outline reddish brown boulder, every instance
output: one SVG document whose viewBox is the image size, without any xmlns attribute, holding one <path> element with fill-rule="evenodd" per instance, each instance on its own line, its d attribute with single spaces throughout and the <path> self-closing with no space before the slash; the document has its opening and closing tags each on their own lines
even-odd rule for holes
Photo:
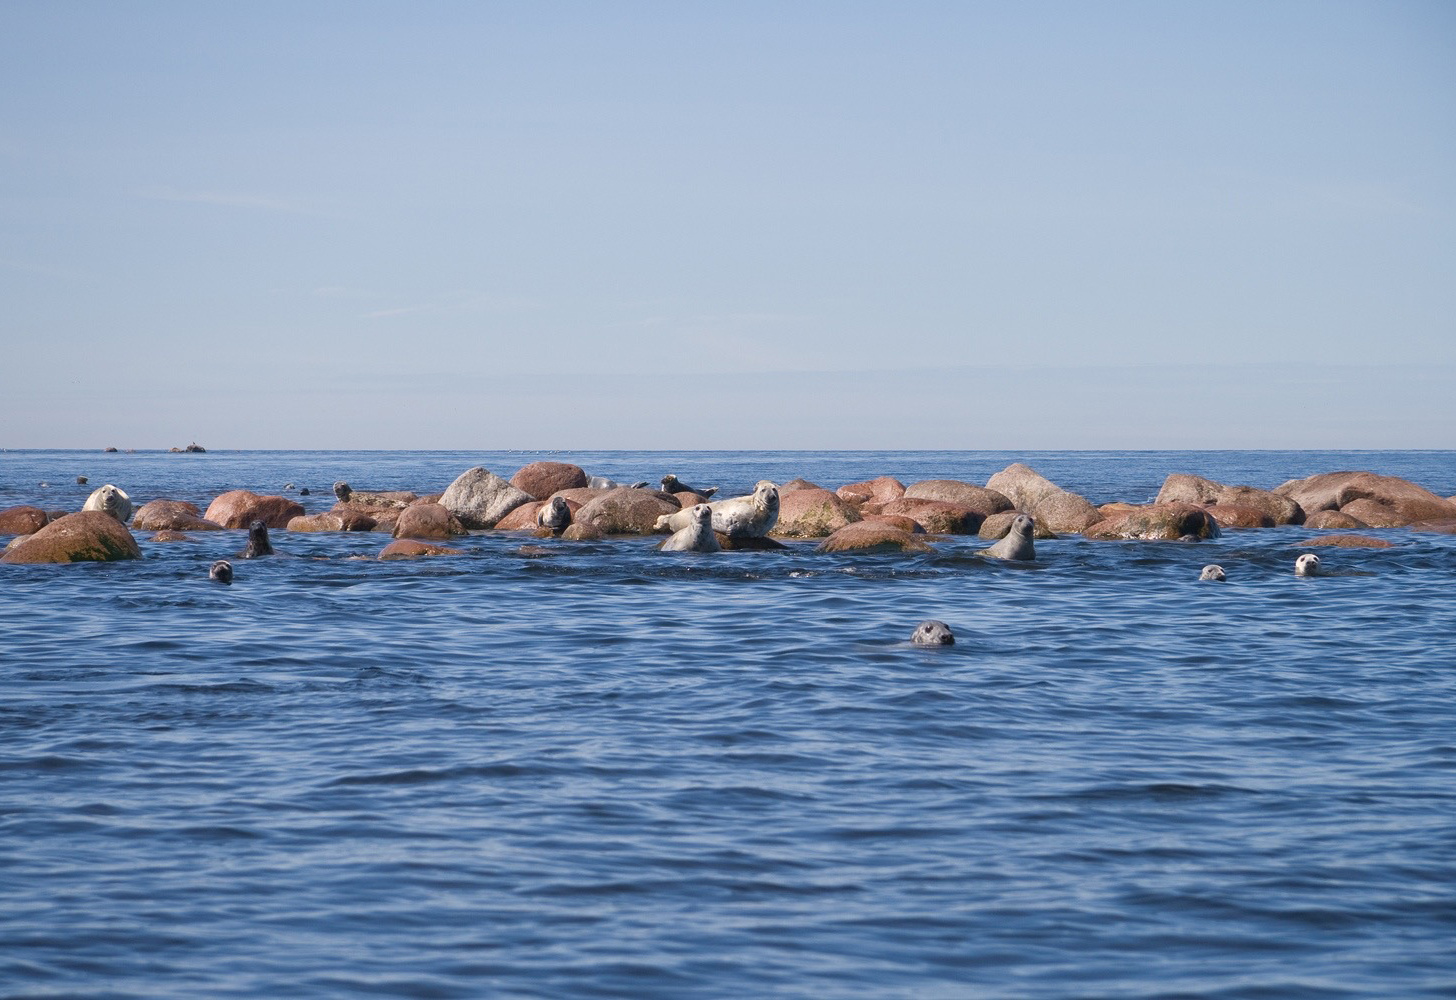
<svg viewBox="0 0 1456 1000">
<path fill-rule="evenodd" d="M 1348 503 L 1340 508 L 1340 512 L 1361 522 L 1366 526 L 1375 528 L 1403 526 L 1412 523 L 1411 519 L 1398 512 L 1395 508 L 1387 506 L 1371 498 L 1359 498 Z"/>
<path fill-rule="evenodd" d="M 1378 514 L 1382 521 L 1394 520 L 1399 524 L 1456 518 L 1456 505 L 1424 488 L 1407 480 L 1365 472 L 1345 471 L 1315 475 L 1302 480 L 1290 480 L 1273 491 L 1293 499 L 1309 514 L 1319 510 L 1335 509 L 1344 510 L 1356 500 L 1372 500 L 1390 510 L 1389 514 Z M 1363 515 L 1352 511 L 1352 515 L 1371 524 Z"/>
<path fill-rule="evenodd" d="M 177 530 L 166 529 L 156 532 L 149 541 L 156 542 L 196 541 L 194 537 L 186 532 Z"/>
<path fill-rule="evenodd" d="M 802 478 L 795 478 L 780 486 L 779 491 L 781 496 L 787 492 L 802 490 L 818 490 L 822 488 L 816 484 Z"/>
<path fill-rule="evenodd" d="M 987 488 L 1008 497 L 1015 509 L 1032 516 L 1039 530 L 1045 529 L 1055 537 L 1055 532 L 1079 532 L 1102 519 L 1095 507 L 1082 496 L 1067 490 L 1050 481 L 1022 463 L 1014 463 L 988 479 Z"/>
<path fill-rule="evenodd" d="M 912 518 L 904 515 L 882 514 L 868 514 L 863 516 L 862 520 L 886 524 L 914 534 L 924 533 L 924 527 Z"/>
<path fill-rule="evenodd" d="M 1018 510 L 999 512 L 986 518 L 978 531 L 979 537 L 992 540 L 998 540 L 1009 534 L 1012 523 L 1022 512 Z M 1036 539 L 1055 539 L 1059 536 L 1042 524 L 1040 520 L 1033 516 L 1034 531 L 1032 536 Z"/>
<path fill-rule="evenodd" d="M 563 531 L 561 537 L 566 540 L 581 541 L 599 540 L 605 537 L 605 533 L 594 525 L 574 522 Z"/>
<path fill-rule="evenodd" d="M 575 510 L 591 501 L 610 492 L 610 489 L 600 489 L 584 487 L 557 491 L 554 495 L 559 495 L 570 504 L 576 504 Z"/>
<path fill-rule="evenodd" d="M 840 528 L 861 519 L 853 506 L 832 492 L 818 487 L 807 487 L 780 493 L 779 517 L 770 534 L 781 537 L 814 538 L 827 537 Z"/>
<path fill-rule="evenodd" d="M 140 550 L 131 532 L 112 515 L 99 511 L 84 511 L 67 515 L 50 522 L 6 551 L 0 561 L 9 564 L 68 563 L 87 561 L 110 561 L 141 558 Z"/>
<path fill-rule="evenodd" d="M 590 477 L 579 467 L 569 463 L 549 461 L 532 462 L 520 468 L 510 480 L 511 485 L 538 500 L 544 501 L 558 491 L 587 487 Z"/>
<path fill-rule="evenodd" d="M 348 498 L 349 503 L 371 508 L 401 509 L 411 505 L 420 499 L 416 492 L 406 491 L 350 490 Z"/>
<path fill-rule="evenodd" d="M 386 545 L 377 558 L 381 560 L 391 560 L 411 558 L 423 556 L 456 555 L 464 554 L 460 550 L 407 538 L 395 540 Z"/>
<path fill-rule="evenodd" d="M 1456 534 L 1456 520 L 1448 520 L 1446 521 L 1436 521 L 1418 522 L 1410 526 L 1411 530 L 1418 532 L 1449 534 Z"/>
<path fill-rule="evenodd" d="M 285 529 L 290 519 L 306 514 L 305 508 L 296 502 L 280 496 L 262 496 L 247 490 L 233 490 L 220 495 L 212 501 L 204 515 L 205 519 L 229 529 L 247 528 L 253 520 L 260 520 L 270 528 Z"/>
<path fill-rule="evenodd" d="M 1180 502 L 1202 505 L 1229 505 L 1255 508 L 1268 517 L 1272 525 L 1304 523 L 1307 512 L 1292 498 L 1270 491 L 1247 486 L 1229 486 L 1197 476 L 1185 474 L 1169 474 L 1154 502 L 1158 504 Z"/>
<path fill-rule="evenodd" d="M 1245 505 L 1216 503 L 1204 507 L 1207 511 L 1218 523 L 1221 527 L 1245 529 L 1268 527 L 1274 526 L 1274 521 L 1268 514 L 1256 507 Z"/>
<path fill-rule="evenodd" d="M 348 502 L 339 502 L 327 513 L 340 516 L 342 527 L 338 530 L 349 531 L 371 531 L 392 532 L 395 524 L 401 512 L 401 508 L 379 507 L 369 507 Z"/>
<path fill-rule="evenodd" d="M 909 516 L 923 526 L 926 532 L 938 534 L 976 534 L 986 515 L 962 505 L 946 502 L 912 498 L 908 496 L 884 505 L 880 513 Z"/>
<path fill-rule="evenodd" d="M 842 527 L 819 544 L 818 551 L 828 553 L 859 551 L 896 551 L 916 553 L 934 551 L 933 547 L 921 537 L 883 522 L 875 521 L 862 521 Z"/>
<path fill-rule="evenodd" d="M 1196 475 L 1174 473 L 1167 476 L 1153 503 L 1161 504 L 1178 502 L 1202 505 L 1216 503 L 1220 494 L 1224 488 L 1223 484 Z"/>
<path fill-rule="evenodd" d="M 443 497 L 443 493 L 436 493 L 417 497 L 410 505 L 432 503 L 439 503 Z"/>
<path fill-rule="evenodd" d="M 495 530 L 515 531 L 528 530 L 533 531 L 538 528 L 536 517 L 539 510 L 545 505 L 544 501 L 534 500 L 514 509 L 497 522 Z"/>
<path fill-rule="evenodd" d="M 1348 530 L 1368 527 L 1362 522 L 1348 514 L 1335 510 L 1322 510 L 1308 516 L 1304 523 L 1304 527 L 1313 530 Z"/>
<path fill-rule="evenodd" d="M 837 492 L 840 498 L 852 503 L 862 503 L 866 502 L 885 503 L 899 499 L 905 495 L 905 486 L 899 480 L 889 476 L 882 476 L 872 480 L 849 484 L 841 487 Z"/>
<path fill-rule="evenodd" d="M 1188 537 L 1203 539 L 1217 537 L 1221 534 L 1218 524 L 1203 507 L 1185 503 L 1171 503 L 1150 505 L 1115 515 L 1088 528 L 1084 533 L 1086 538 L 1103 539 L 1174 540 Z"/>
<path fill-rule="evenodd" d="M 713 532 L 721 549 L 725 551 L 786 551 L 788 546 L 772 538 L 763 536 L 745 537 L 732 537 L 720 532 Z"/>
<path fill-rule="evenodd" d="M 428 504 L 406 507 L 400 514 L 393 533 L 396 538 L 435 539 L 445 539 L 466 535 L 467 531 L 462 522 L 441 504 Z"/>
<path fill-rule="evenodd" d="M 1298 547 L 1323 546 L 1374 548 L 1383 548 L 1392 547 L 1392 543 L 1386 540 L 1369 536 L 1354 534 L 1342 534 L 1322 536 L 1293 544 Z"/>
<path fill-rule="evenodd" d="M 222 530 L 222 525 L 203 518 L 197 506 L 189 502 L 158 499 L 146 503 L 136 511 L 132 521 L 132 530 L 147 531 L 177 531 Z"/>
<path fill-rule="evenodd" d="M 331 511 L 312 515 L 303 515 L 291 518 L 285 529 L 290 532 L 340 532 L 344 530 L 343 517 Z"/>
<path fill-rule="evenodd" d="M 1111 502 L 1097 506 L 1097 511 L 1101 521 L 1111 517 L 1141 509 L 1142 505 L 1125 502 Z"/>
<path fill-rule="evenodd" d="M 47 524 L 49 520 L 47 513 L 41 508 L 25 505 L 0 510 L 0 535 L 25 535 L 34 533 Z"/>
<path fill-rule="evenodd" d="M 914 483 L 905 490 L 904 500 L 916 499 L 929 500 L 958 505 L 979 513 L 983 517 L 1014 508 L 1012 501 L 999 491 L 956 480 L 930 480 Z M 887 507 L 885 512 L 893 512 Z"/>
<path fill-rule="evenodd" d="M 663 515 L 674 513 L 680 509 L 676 503 L 663 498 L 655 491 L 625 487 L 618 487 L 584 504 L 573 518 L 576 523 L 590 524 L 606 535 L 645 535 L 654 533 L 657 519 Z"/>
</svg>

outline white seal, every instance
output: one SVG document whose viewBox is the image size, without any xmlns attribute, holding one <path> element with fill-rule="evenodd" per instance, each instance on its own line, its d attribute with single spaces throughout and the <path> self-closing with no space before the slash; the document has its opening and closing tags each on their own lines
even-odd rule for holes
<svg viewBox="0 0 1456 1000">
<path fill-rule="evenodd" d="M 1296 576 L 1307 577 L 1322 575 L 1321 563 L 1319 557 L 1311 553 L 1306 553 L 1297 558 L 1294 571 Z"/>
<path fill-rule="evenodd" d="M 572 518 L 570 509 L 565 499 L 559 496 L 552 496 L 548 502 L 538 509 L 536 518 L 538 526 L 549 530 L 555 535 L 560 535 L 571 524 Z"/>
<path fill-rule="evenodd" d="M 1017 514 L 1012 521 L 1008 534 L 991 547 L 980 550 L 980 554 L 989 558 L 1019 561 L 1030 561 L 1036 559 L 1033 540 L 1035 528 L 1033 518 L 1025 514 Z"/>
<path fill-rule="evenodd" d="M 113 484 L 107 483 L 90 494 L 82 509 L 86 511 L 103 511 L 111 515 L 124 524 L 132 517 L 132 504 L 128 495 Z"/>
<path fill-rule="evenodd" d="M 660 551 L 680 551 L 713 552 L 719 551 L 721 547 L 712 529 L 713 512 L 708 504 L 698 504 L 687 510 L 691 522 L 677 531 L 660 546 Z"/>
<path fill-rule="evenodd" d="M 1224 570 L 1220 565 L 1214 564 L 1210 564 L 1203 567 L 1199 577 L 1200 581 L 1215 581 L 1222 582 L 1226 580 L 1226 574 Z"/>
</svg>

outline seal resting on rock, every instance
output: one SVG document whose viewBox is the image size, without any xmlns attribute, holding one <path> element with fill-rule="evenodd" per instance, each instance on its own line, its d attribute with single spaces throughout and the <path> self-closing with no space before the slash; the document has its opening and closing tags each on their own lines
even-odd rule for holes
<svg viewBox="0 0 1456 1000">
<path fill-rule="evenodd" d="M 955 641 L 954 636 L 949 626 L 943 622 L 936 620 L 927 620 L 920 623 L 915 629 L 911 636 L 912 644 L 933 646 L 942 645 L 952 645 Z"/>
<path fill-rule="evenodd" d="M 251 559 L 275 554 L 270 542 L 266 524 L 260 520 L 253 520 L 249 526 L 249 537 L 248 542 L 244 550 L 238 554 L 238 558 Z"/>
<path fill-rule="evenodd" d="M 710 497 L 719 490 L 717 486 L 705 489 L 683 484 L 673 473 L 662 476 L 661 481 L 662 492 L 674 494 L 683 493 L 693 493 L 705 498 Z"/>
<path fill-rule="evenodd" d="M 127 494 L 112 484 L 108 483 L 90 494 L 83 507 L 82 511 L 102 511 L 109 514 L 124 524 L 132 517 L 132 504 Z"/>
<path fill-rule="evenodd" d="M 980 550 L 980 554 L 989 558 L 1018 561 L 1030 561 L 1035 559 L 1034 541 L 1035 524 L 1031 515 L 1019 514 L 1013 519 L 1007 535 L 994 545 L 986 549 Z"/>
<path fill-rule="evenodd" d="M 605 477 L 594 476 L 589 478 L 588 484 L 588 488 L 595 489 L 614 489 L 629 485 L 620 483 Z M 642 481 L 630 484 L 629 488 L 636 489 L 644 488 L 648 485 L 646 481 Z"/>
<path fill-rule="evenodd" d="M 764 479 L 758 482 L 752 494 L 718 501 L 708 505 L 712 511 L 712 529 L 731 539 L 766 537 L 778 521 L 780 499 L 777 484 Z M 658 519 L 659 530 L 664 527 L 677 532 L 690 523 L 691 511 L 683 511 Z"/>
<path fill-rule="evenodd" d="M 537 511 L 536 518 L 539 527 L 550 530 L 554 535 L 561 535 L 571 523 L 572 519 L 571 510 L 565 499 L 559 496 L 554 496 Z"/>
<path fill-rule="evenodd" d="M 233 579 L 233 568 L 230 562 L 220 558 L 211 565 L 209 572 L 209 578 L 218 583 L 230 585 Z"/>
<path fill-rule="evenodd" d="M 713 512 L 709 504 L 697 504 L 688 511 L 690 523 L 678 530 L 659 547 L 661 551 L 679 551 L 716 552 L 721 550 L 721 546 L 713 532 Z"/>
<path fill-rule="evenodd" d="M 1202 569 L 1199 577 L 1200 581 L 1215 581 L 1222 582 L 1226 580 L 1226 574 L 1224 570 L 1220 565 L 1214 564 L 1209 564 Z"/>
<path fill-rule="evenodd" d="M 1294 572 L 1296 576 L 1307 577 L 1322 575 L 1321 562 L 1317 555 L 1310 553 L 1300 555 L 1296 560 Z"/>
</svg>

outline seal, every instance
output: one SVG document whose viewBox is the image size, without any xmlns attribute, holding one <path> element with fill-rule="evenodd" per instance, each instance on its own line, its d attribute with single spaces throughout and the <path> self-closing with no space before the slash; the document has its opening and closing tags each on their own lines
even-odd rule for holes
<svg viewBox="0 0 1456 1000">
<path fill-rule="evenodd" d="M 253 520 L 249 526 L 249 540 L 244 550 L 238 554 L 238 558 L 251 559 L 275 554 L 269 539 L 267 525 L 262 520 Z"/>
<path fill-rule="evenodd" d="M 132 517 L 132 504 L 127 494 L 112 484 L 108 483 L 90 494 L 83 507 L 83 511 L 103 511 L 111 515 L 124 524 Z"/>
<path fill-rule="evenodd" d="M 572 519 L 571 511 L 565 499 L 559 496 L 552 496 L 549 501 L 538 510 L 536 517 L 538 526 L 549 530 L 555 535 L 560 536 L 571 523 Z"/>
<path fill-rule="evenodd" d="M 712 526 L 714 530 L 732 539 L 765 537 L 777 523 L 780 509 L 780 497 L 777 485 L 766 479 L 757 483 L 751 495 L 718 501 L 709 505 L 712 510 Z"/>
<path fill-rule="evenodd" d="M 214 581 L 229 586 L 233 580 L 233 569 L 230 562 L 220 558 L 211 565 L 209 572 L 209 578 Z"/>
<path fill-rule="evenodd" d="M 1311 553 L 1307 553 L 1299 556 L 1296 561 L 1294 571 L 1296 576 L 1307 577 L 1322 575 L 1321 563 L 1319 557 Z"/>
<path fill-rule="evenodd" d="M 352 489 L 348 483 L 343 481 L 337 481 L 333 486 L 333 491 L 336 497 L 339 501 L 347 503 L 352 492 Z"/>
<path fill-rule="evenodd" d="M 605 477 L 594 476 L 589 478 L 588 487 L 592 489 L 614 489 L 627 485 L 631 488 L 636 489 L 644 488 L 648 485 L 647 481 L 642 481 L 629 484 L 624 484 Z"/>
<path fill-rule="evenodd" d="M 662 491 L 673 494 L 686 492 L 695 494 L 705 498 L 710 497 L 719 490 L 717 486 L 705 489 L 683 484 L 674 474 L 667 474 L 660 479 Z"/>
<path fill-rule="evenodd" d="M 936 620 L 927 620 L 920 623 L 915 629 L 911 636 L 911 642 L 916 645 L 936 646 L 941 645 L 952 645 L 955 641 L 954 636 L 949 626 L 943 622 Z"/>
<path fill-rule="evenodd" d="M 1199 581 L 1215 581 L 1222 582 L 1226 580 L 1226 574 L 1224 570 L 1220 565 L 1214 564 L 1210 564 L 1203 567 L 1199 577 Z"/>
<path fill-rule="evenodd" d="M 659 547 L 659 551 L 677 551 L 716 552 L 721 550 L 721 546 L 713 532 L 713 511 L 709 505 L 700 503 L 689 509 L 690 523 L 678 530 Z"/>
<path fill-rule="evenodd" d="M 979 554 L 989 558 L 1017 561 L 1030 561 L 1035 559 L 1034 543 L 1035 523 L 1031 516 L 1018 513 L 1012 521 L 1007 535 L 991 547 L 980 550 Z"/>
</svg>

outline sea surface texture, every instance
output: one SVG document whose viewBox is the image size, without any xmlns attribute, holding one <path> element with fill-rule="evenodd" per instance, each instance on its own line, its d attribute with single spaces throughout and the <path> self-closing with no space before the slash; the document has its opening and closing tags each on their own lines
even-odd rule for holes
<svg viewBox="0 0 1456 1000">
<path fill-rule="evenodd" d="M 243 532 L 213 532 L 166 544 L 137 533 L 145 558 L 128 563 L 0 567 L 0 996 L 115 998 L 281 997 L 784 998 L 1371 998 L 1456 996 L 1456 537 L 1389 529 L 1390 549 L 1320 549 L 1331 577 L 1295 578 L 1303 527 L 1227 532 L 1208 543 L 1041 541 L 1028 567 L 984 561 L 978 537 L 937 538 L 933 555 L 819 554 L 805 541 L 784 552 L 658 553 L 651 538 L 577 542 L 484 532 L 461 540 L 462 556 L 380 563 L 384 534 L 272 534 L 277 557 L 236 561 L 232 587 L 209 583 L 208 564 L 243 548 Z M 674 472 L 687 482 L 746 493 L 756 480 L 803 477 L 830 488 L 882 474 L 977 481 L 1018 460 L 1095 502 L 1150 500 L 1170 471 L 1265 487 L 1317 472 L 1368 468 L 1456 495 L 1456 454 L 1296 452 L 475 453 L 243 452 L 192 454 L 0 453 L 0 503 L 77 510 L 89 490 L 112 481 L 141 503 L 159 496 L 205 504 L 225 489 L 307 487 L 310 513 L 332 505 L 331 485 L 437 492 L 474 464 L 504 474 L 545 457 L 628 482 Z M 951 624 L 957 643 L 928 650 L 907 641 L 927 617 Z M 1205 562 L 1225 566 L 1227 583 L 1199 582 Z"/>
</svg>

